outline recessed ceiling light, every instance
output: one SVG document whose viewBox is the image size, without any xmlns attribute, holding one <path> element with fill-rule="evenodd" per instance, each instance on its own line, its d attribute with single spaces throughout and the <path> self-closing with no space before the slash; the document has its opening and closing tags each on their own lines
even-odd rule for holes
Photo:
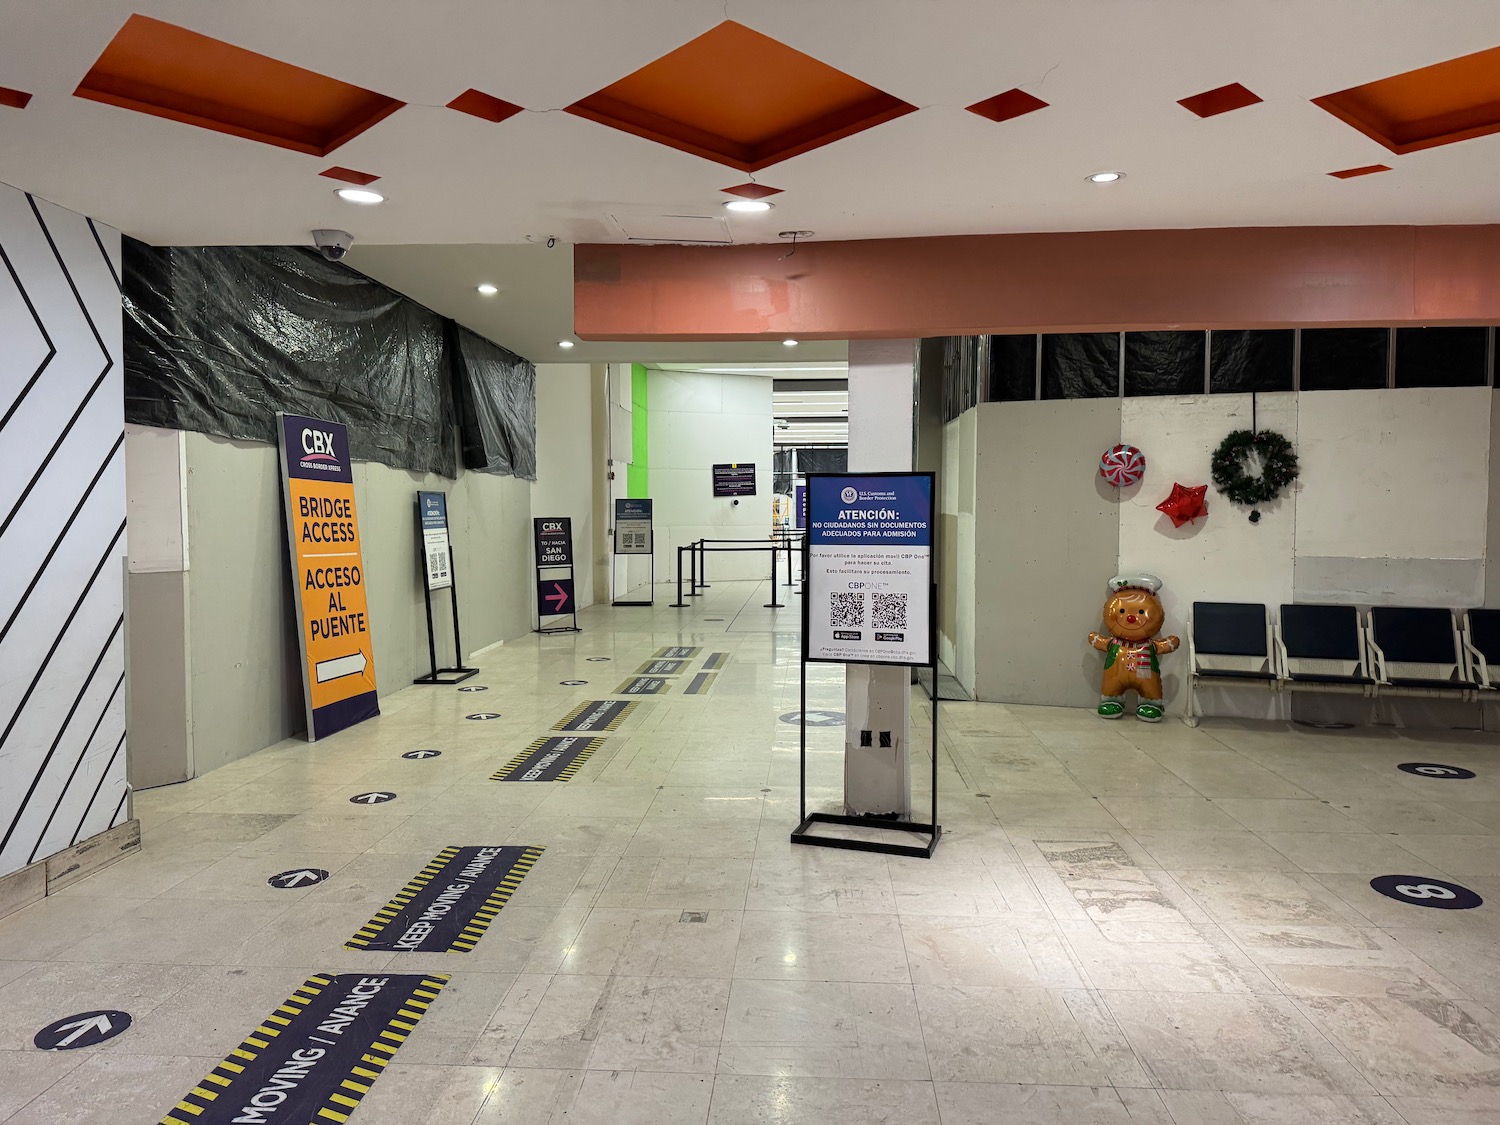
<svg viewBox="0 0 1500 1125">
<path fill-rule="evenodd" d="M 739 212 L 765 212 L 770 210 L 773 205 L 763 200 L 738 199 L 725 202 L 721 205 L 727 210 Z"/>
<path fill-rule="evenodd" d="M 1108 183 L 1115 182 L 1124 178 L 1124 173 L 1112 171 L 1105 171 L 1092 174 L 1086 177 L 1089 182 L 1096 183 Z"/>
<path fill-rule="evenodd" d="M 570 349 L 574 346 L 574 342 L 570 340 L 563 340 L 559 342 L 558 346 L 564 349 Z"/>
<path fill-rule="evenodd" d="M 794 347 L 798 345 L 798 341 L 794 339 L 785 339 L 782 341 L 784 346 L 789 347 Z"/>
<path fill-rule="evenodd" d="M 498 288 L 492 284 L 488 283 L 482 283 L 477 286 L 477 292 L 486 296 L 492 296 L 498 294 Z"/>
<path fill-rule="evenodd" d="M 365 205 L 378 204 L 384 201 L 384 196 L 378 192 L 365 187 L 349 187 L 337 189 L 336 193 L 343 201 Z"/>
</svg>

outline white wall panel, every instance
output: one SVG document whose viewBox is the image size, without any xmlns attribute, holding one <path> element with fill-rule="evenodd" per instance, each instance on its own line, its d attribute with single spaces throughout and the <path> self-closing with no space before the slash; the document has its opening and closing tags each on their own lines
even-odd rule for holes
<svg viewBox="0 0 1500 1125">
<path fill-rule="evenodd" d="M 0 876 L 128 819 L 124 703 L 124 568 L 126 523 L 118 233 L 17 190 L 0 185 L 0 576 L 0 774 Z"/>
<path fill-rule="evenodd" d="M 591 370 L 589 364 L 545 364 L 537 366 L 537 478 L 532 495 L 533 517 L 567 516 L 572 519 L 575 595 L 580 609 L 594 603 L 592 552 L 593 530 L 594 453 Z"/>
<path fill-rule="evenodd" d="M 1432 389 L 1306 392 L 1300 396 L 1302 486 L 1297 509 L 1297 553 L 1327 558 L 1481 559 L 1485 556 L 1491 392 L 1483 387 Z"/>
</svg>

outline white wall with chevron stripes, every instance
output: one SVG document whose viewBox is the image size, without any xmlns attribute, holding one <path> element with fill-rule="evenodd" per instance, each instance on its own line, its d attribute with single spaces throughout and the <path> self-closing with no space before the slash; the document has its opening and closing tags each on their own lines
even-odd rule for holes
<svg viewBox="0 0 1500 1125">
<path fill-rule="evenodd" d="M 119 232 L 0 183 L 0 875 L 19 869 L 130 818 L 125 739 L 124 561 L 126 548 Z"/>
</svg>

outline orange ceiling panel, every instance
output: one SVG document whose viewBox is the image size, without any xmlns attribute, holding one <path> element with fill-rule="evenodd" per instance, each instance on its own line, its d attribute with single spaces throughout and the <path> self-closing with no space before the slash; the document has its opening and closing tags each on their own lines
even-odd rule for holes
<svg viewBox="0 0 1500 1125">
<path fill-rule="evenodd" d="M 1350 179 L 1372 174 L 1392 170 L 1389 166 L 1381 164 L 1374 164 L 1335 171 L 1327 174 L 1332 177 L 1342 179 Z"/>
<path fill-rule="evenodd" d="M 724 193 L 751 200 L 758 200 L 782 193 L 784 189 L 780 189 L 757 183 L 747 183 L 720 190 Z"/>
<path fill-rule="evenodd" d="M 1015 88 L 966 107 L 971 112 L 995 122 L 1003 122 L 1043 108 L 1048 107 L 1048 103 L 1018 88 Z"/>
<path fill-rule="evenodd" d="M 914 111 L 916 107 L 796 50 L 733 21 L 726 21 L 681 47 L 569 107 L 567 112 L 749 173 Z"/>
<path fill-rule="evenodd" d="M 1500 46 L 1312 99 L 1314 103 L 1398 155 L 1500 132 Z"/>
<path fill-rule="evenodd" d="M 448 103 L 446 107 L 495 123 L 502 122 L 522 111 L 522 107 L 478 90 L 470 88 Z"/>
<path fill-rule="evenodd" d="M 0 87 L 0 105 L 23 110 L 28 104 L 32 97 L 30 93 L 6 87 Z"/>
<path fill-rule="evenodd" d="M 1206 118 L 1259 103 L 1264 100 L 1240 83 L 1231 83 L 1184 99 L 1180 99 L 1178 103 L 1201 118 Z"/>
<path fill-rule="evenodd" d="M 340 166 L 336 166 L 324 170 L 319 173 L 320 176 L 359 186 L 366 186 L 378 180 L 379 176 Z"/>
<path fill-rule="evenodd" d="M 164 22 L 136 14 L 128 19 L 74 92 L 77 96 L 317 156 L 324 156 L 402 107 L 403 102 Z"/>
</svg>

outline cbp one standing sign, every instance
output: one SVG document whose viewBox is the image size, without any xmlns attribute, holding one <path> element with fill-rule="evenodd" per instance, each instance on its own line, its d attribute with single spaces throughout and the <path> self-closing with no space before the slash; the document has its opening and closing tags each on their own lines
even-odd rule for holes
<svg viewBox="0 0 1500 1125">
<path fill-rule="evenodd" d="M 371 637 L 347 432 L 342 424 L 279 413 L 285 504 L 294 587 L 296 591 L 309 742 L 319 739 L 379 714 Z"/>
<path fill-rule="evenodd" d="M 810 475 L 807 482 L 808 544 L 806 658 L 811 661 L 929 666 L 933 663 L 932 638 L 932 508 L 933 476 L 927 473 Z"/>
</svg>

